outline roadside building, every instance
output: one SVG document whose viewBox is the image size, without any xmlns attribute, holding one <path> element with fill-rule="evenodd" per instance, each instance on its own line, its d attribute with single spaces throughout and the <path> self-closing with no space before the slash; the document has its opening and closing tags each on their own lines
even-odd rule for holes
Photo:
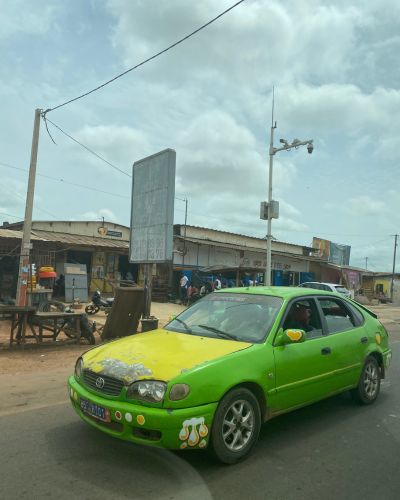
<svg viewBox="0 0 400 500">
<path fill-rule="evenodd" d="M 193 283 L 201 279 L 211 279 L 219 274 L 225 282 L 239 286 L 247 278 L 253 282 L 257 281 L 262 283 L 266 265 L 266 239 L 252 237 L 229 232 L 193 226 L 174 225 L 173 285 L 176 289 L 179 278 L 183 271 Z M 327 260 L 315 255 L 316 250 L 310 247 L 273 240 L 272 245 L 272 260 L 271 283 L 276 286 L 295 286 L 305 281 L 313 281 L 318 272 L 320 264 Z"/>
<path fill-rule="evenodd" d="M 37 270 L 41 267 L 54 267 L 58 277 L 64 273 L 64 267 L 66 263 L 86 265 L 89 293 L 99 289 L 103 292 L 112 292 L 112 283 L 129 278 L 137 280 L 138 266 L 130 264 L 128 260 L 129 236 L 129 227 L 109 222 L 81 221 L 33 221 L 31 235 L 32 250 L 31 255 L 31 264 L 34 264 Z M 9 224 L 5 223 L 0 229 L 0 292 L 2 296 L 15 297 L 23 222 Z"/>
<path fill-rule="evenodd" d="M 123 279 L 132 279 L 139 284 L 143 284 L 143 266 L 130 264 L 128 260 L 129 240 L 129 227 L 109 222 L 83 221 L 33 221 L 31 236 L 32 245 L 31 262 L 35 264 L 37 269 L 43 266 L 54 267 L 58 277 L 64 273 L 64 266 L 68 263 L 86 265 L 89 292 L 99 289 L 103 292 L 112 292 L 112 285 Z M 179 278 L 183 272 L 189 276 L 190 282 L 211 280 L 220 274 L 224 286 L 234 286 L 254 282 L 262 283 L 266 264 L 266 240 L 229 232 L 193 226 L 178 225 L 174 225 L 173 261 L 168 263 L 153 265 L 153 299 L 163 301 L 167 300 L 171 293 L 175 295 L 178 289 Z M 320 273 L 320 265 L 327 261 L 315 255 L 315 250 L 309 247 L 273 240 L 272 245 L 272 285 L 296 286 L 302 282 L 315 280 Z M 23 222 L 0 226 L 0 294 L 15 297 Z"/>
</svg>

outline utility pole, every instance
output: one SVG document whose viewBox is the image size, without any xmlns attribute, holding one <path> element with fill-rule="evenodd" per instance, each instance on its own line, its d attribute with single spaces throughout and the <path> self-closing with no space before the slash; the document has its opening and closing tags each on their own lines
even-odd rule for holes
<svg viewBox="0 0 400 500">
<path fill-rule="evenodd" d="M 392 276 L 391 287 L 390 292 L 391 300 L 393 303 L 394 287 L 395 271 L 396 259 L 397 241 L 398 235 L 396 234 L 393 236 L 395 237 L 394 246 L 393 266 Z"/>
<path fill-rule="evenodd" d="M 365 268 L 367 271 L 368 267 L 368 257 L 365 257 Z"/>
<path fill-rule="evenodd" d="M 37 159 L 39 136 L 41 112 L 41 109 L 36 109 L 35 113 L 32 143 L 29 176 L 25 212 L 25 217 L 23 227 L 23 234 L 21 244 L 20 258 L 18 278 L 16 303 L 20 306 L 26 305 L 26 300 L 27 284 L 29 275 L 30 259 L 32 218 L 34 195 L 36 172 Z"/>
</svg>

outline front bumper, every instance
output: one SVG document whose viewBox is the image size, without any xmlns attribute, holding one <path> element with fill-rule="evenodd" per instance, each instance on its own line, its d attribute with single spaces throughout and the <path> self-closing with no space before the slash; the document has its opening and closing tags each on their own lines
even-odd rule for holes
<svg viewBox="0 0 400 500">
<path fill-rule="evenodd" d="M 74 409 L 85 422 L 110 435 L 125 440 L 141 444 L 156 446 L 171 449 L 186 449 L 203 448 L 207 446 L 214 414 L 218 403 L 212 403 L 190 408 L 170 410 L 166 409 L 141 406 L 131 403 L 106 399 L 89 391 L 76 381 L 75 377 L 71 376 L 68 380 L 69 395 Z M 81 398 L 109 410 L 110 422 L 103 422 L 83 412 L 80 405 Z"/>
<path fill-rule="evenodd" d="M 391 362 L 392 355 L 392 351 L 389 349 L 384 352 L 383 353 L 383 360 L 385 369 L 386 371 L 389 367 Z"/>
</svg>

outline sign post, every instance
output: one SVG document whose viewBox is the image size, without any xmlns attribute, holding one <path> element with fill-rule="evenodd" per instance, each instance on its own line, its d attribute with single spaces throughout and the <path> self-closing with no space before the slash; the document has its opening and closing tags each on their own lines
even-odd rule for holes
<svg viewBox="0 0 400 500">
<path fill-rule="evenodd" d="M 145 264 L 145 317 L 150 317 L 152 278 L 152 264 L 171 262 L 173 257 L 173 226 L 175 187 L 176 153 L 173 149 L 167 149 L 136 162 L 133 164 L 132 188 L 131 225 L 129 257 L 131 263 Z"/>
</svg>

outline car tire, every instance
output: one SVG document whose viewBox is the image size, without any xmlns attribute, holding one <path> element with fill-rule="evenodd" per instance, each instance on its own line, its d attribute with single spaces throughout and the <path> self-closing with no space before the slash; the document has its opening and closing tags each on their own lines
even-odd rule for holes
<svg viewBox="0 0 400 500">
<path fill-rule="evenodd" d="M 374 403 L 378 396 L 380 391 L 381 373 L 378 363 L 375 357 L 371 356 L 368 356 L 363 367 L 358 385 L 355 389 L 351 390 L 351 395 L 356 402 L 360 404 L 366 405 Z"/>
<path fill-rule="evenodd" d="M 218 405 L 214 418 L 211 433 L 211 439 L 212 451 L 219 461 L 226 464 L 234 464 L 245 458 L 250 452 L 258 440 L 261 424 L 261 413 L 258 401 L 254 394 L 246 388 L 242 387 L 238 387 L 225 395 Z"/>
</svg>

